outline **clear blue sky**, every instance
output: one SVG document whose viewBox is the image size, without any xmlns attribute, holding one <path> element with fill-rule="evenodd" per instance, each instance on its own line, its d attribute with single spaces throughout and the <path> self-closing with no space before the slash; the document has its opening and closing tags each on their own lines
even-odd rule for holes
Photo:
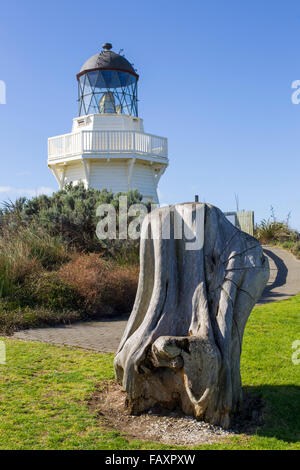
<svg viewBox="0 0 300 470">
<path fill-rule="evenodd" d="M 0 105 L 0 200 L 57 189 L 57 184 L 46 165 L 48 137 L 71 131 L 72 117 L 77 115 L 77 85 L 75 76 L 86 59 L 100 50 L 103 42 L 111 42 L 116 53 L 122 47 L 127 58 L 134 63 L 140 75 L 139 88 L 139 115 L 144 119 L 145 131 L 168 137 L 170 165 L 160 183 L 160 198 L 162 204 L 193 200 L 194 194 L 226 211 L 235 209 L 235 193 L 239 198 L 240 209 L 254 209 L 256 221 L 269 217 L 271 204 L 278 218 L 285 218 L 291 210 L 291 225 L 300 230 L 300 105 L 293 105 L 291 83 L 300 78 L 299 37 L 300 25 L 300 2 L 291 0 L 189 0 L 182 2 L 174 0 L 128 1 L 28 0 L 11 0 L 0 4 L 0 77 L 7 85 L 7 105 Z"/>
</svg>

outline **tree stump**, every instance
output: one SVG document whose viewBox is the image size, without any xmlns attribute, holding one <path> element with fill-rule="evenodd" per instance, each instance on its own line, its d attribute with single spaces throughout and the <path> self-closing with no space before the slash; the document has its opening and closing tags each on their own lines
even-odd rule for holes
<svg viewBox="0 0 300 470">
<path fill-rule="evenodd" d="M 126 406 L 131 414 L 138 414 L 155 406 L 171 409 L 178 407 L 186 414 L 226 428 L 230 426 L 232 416 L 238 411 L 242 401 L 240 362 L 244 329 L 252 308 L 260 297 L 269 277 L 269 265 L 260 245 L 256 239 L 233 226 L 219 209 L 209 204 L 195 203 L 186 203 L 157 209 L 146 216 L 142 225 L 140 253 L 140 274 L 135 303 L 114 362 L 117 379 L 127 394 Z"/>
</svg>

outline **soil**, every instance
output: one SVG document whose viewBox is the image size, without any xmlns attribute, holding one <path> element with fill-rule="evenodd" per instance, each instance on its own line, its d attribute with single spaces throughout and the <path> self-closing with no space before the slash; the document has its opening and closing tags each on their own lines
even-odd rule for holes
<svg viewBox="0 0 300 470">
<path fill-rule="evenodd" d="M 191 416 L 186 416 L 179 410 L 172 411 L 160 408 L 155 408 L 151 409 L 147 412 L 137 416 L 130 415 L 125 408 L 125 402 L 126 394 L 116 382 L 107 382 L 104 386 L 95 391 L 88 401 L 88 406 L 92 409 L 97 412 L 102 426 L 104 425 L 107 429 L 112 429 L 117 430 L 125 437 L 129 439 L 136 439 L 155 442 L 170 445 L 190 445 L 209 444 L 223 441 L 237 434 L 252 434 L 262 423 L 263 404 L 260 398 L 252 396 L 244 392 L 244 403 L 243 410 L 234 421 L 231 429 L 225 430 L 218 426 L 214 426 L 203 421 L 199 421 Z"/>
</svg>

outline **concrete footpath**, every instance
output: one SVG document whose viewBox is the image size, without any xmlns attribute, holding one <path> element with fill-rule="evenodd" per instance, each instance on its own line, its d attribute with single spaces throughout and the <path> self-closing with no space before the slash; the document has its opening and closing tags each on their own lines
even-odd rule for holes
<svg viewBox="0 0 300 470">
<path fill-rule="evenodd" d="M 100 352 L 116 352 L 128 318 L 128 314 L 122 317 L 89 322 L 82 322 L 70 325 L 64 325 L 53 327 L 30 329 L 16 332 L 12 338 L 30 341 L 36 341 L 97 351 Z M 264 251 L 269 260 L 271 273 L 269 281 L 259 302 L 261 304 L 280 300 L 284 300 L 300 292 L 300 262 L 291 253 L 276 247 L 263 246 Z"/>
</svg>

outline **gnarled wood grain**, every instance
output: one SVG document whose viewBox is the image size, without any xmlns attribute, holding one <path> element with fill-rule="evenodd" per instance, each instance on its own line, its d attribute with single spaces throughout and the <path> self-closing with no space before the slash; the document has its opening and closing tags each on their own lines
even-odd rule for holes
<svg viewBox="0 0 300 470">
<path fill-rule="evenodd" d="M 269 276 L 268 262 L 257 240 L 236 228 L 229 222 L 220 210 L 208 204 L 188 203 L 158 209 L 144 218 L 140 254 L 140 277 L 135 303 L 115 359 L 115 370 L 117 378 L 127 393 L 127 406 L 134 415 L 157 405 L 169 408 L 180 407 L 185 413 L 228 428 L 232 416 L 238 409 L 242 400 L 241 392 L 240 359 L 244 329 L 252 308 L 261 295 Z M 188 229 L 182 238 L 178 234 L 184 222 Z M 191 241 L 192 234 L 198 234 L 195 244 Z M 169 219 L 170 223 L 170 238 L 166 237 Z"/>
</svg>

